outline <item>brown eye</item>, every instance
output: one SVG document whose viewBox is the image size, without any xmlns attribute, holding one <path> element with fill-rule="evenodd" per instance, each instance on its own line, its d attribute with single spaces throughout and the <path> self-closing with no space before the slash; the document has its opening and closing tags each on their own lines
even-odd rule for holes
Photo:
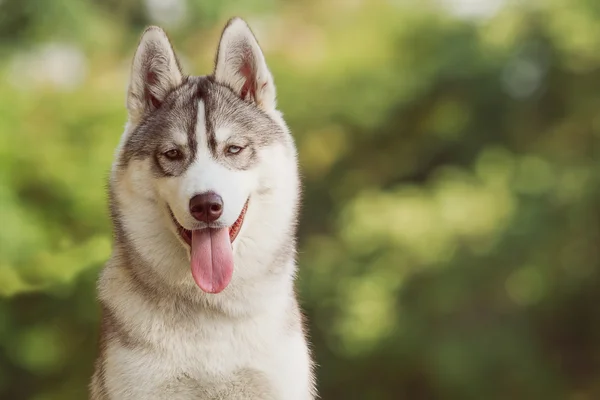
<svg viewBox="0 0 600 400">
<path fill-rule="evenodd" d="M 177 149 L 172 149 L 163 153 L 163 154 L 167 159 L 172 160 L 179 160 L 183 158 L 181 151 L 180 151 Z"/>
<path fill-rule="evenodd" d="M 240 153 L 243 149 L 244 148 L 239 146 L 233 145 L 227 147 L 226 152 L 227 154 L 234 155 Z"/>
</svg>

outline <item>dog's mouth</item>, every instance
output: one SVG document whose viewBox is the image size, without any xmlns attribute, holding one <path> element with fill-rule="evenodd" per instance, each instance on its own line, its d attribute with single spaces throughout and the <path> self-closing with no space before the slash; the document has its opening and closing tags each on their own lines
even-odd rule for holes
<svg viewBox="0 0 600 400">
<path fill-rule="evenodd" d="M 171 210 L 169 209 L 173 222 L 179 235 L 190 247 L 191 269 L 192 275 L 197 285 L 204 291 L 208 293 L 219 293 L 227 287 L 233 275 L 233 248 L 232 244 L 240 232 L 249 203 L 248 198 L 237 220 L 229 227 L 208 227 L 197 230 L 187 230 L 178 223 Z"/>
<path fill-rule="evenodd" d="M 249 198 L 245 204 L 238 218 L 234 223 L 234 224 L 227 228 L 229 234 L 230 242 L 233 243 L 239 233 L 241 229 L 248 206 L 249 202 Z M 192 231 L 185 228 L 179 224 L 173 213 L 169 207 L 169 213 L 178 233 L 183 240 L 190 246 L 192 245 Z M 208 227 L 207 229 L 213 229 L 215 228 Z"/>
</svg>

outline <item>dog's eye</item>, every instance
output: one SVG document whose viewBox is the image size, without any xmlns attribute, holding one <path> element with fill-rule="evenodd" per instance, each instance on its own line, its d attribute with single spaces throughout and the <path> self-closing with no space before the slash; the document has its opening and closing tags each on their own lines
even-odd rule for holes
<svg viewBox="0 0 600 400">
<path fill-rule="evenodd" d="M 168 159 L 171 160 L 178 160 L 182 158 L 182 152 L 177 149 L 172 149 L 168 151 L 162 154 Z"/>
<path fill-rule="evenodd" d="M 243 149 L 244 148 L 239 146 L 233 145 L 227 147 L 226 152 L 227 154 L 234 155 L 240 153 Z"/>
</svg>

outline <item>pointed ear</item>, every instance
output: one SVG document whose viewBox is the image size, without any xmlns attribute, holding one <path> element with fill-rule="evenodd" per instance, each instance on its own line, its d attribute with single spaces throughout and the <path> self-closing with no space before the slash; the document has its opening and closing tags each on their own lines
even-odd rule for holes
<svg viewBox="0 0 600 400">
<path fill-rule="evenodd" d="M 165 32 L 160 27 L 152 26 L 144 31 L 134 57 L 127 97 L 127 107 L 131 122 L 137 123 L 144 114 L 156 110 L 171 91 L 181 84 L 183 78 L 179 64 L 172 47 Z"/>
<path fill-rule="evenodd" d="M 276 92 L 272 76 L 268 68 L 262 51 L 254 35 L 245 21 L 239 18 L 233 18 L 227 24 L 222 34 L 217 54 L 214 74 L 217 82 L 228 85 L 241 99 L 255 103 L 259 107 L 267 111 L 276 108 Z"/>
</svg>

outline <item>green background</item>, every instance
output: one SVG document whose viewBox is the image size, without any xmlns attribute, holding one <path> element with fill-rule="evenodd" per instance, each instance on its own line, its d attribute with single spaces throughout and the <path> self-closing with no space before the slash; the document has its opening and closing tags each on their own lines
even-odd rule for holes
<svg viewBox="0 0 600 400">
<path fill-rule="evenodd" d="M 322 399 L 513 399 L 600 400 L 600 2 L 593 0 L 494 1 L 320 0 L 202 0 L 0 0 L 0 399 L 84 399 L 95 353 L 99 312 L 95 299 L 95 278 L 110 252 L 111 236 L 104 187 L 114 151 L 127 118 L 124 106 L 129 64 L 141 31 L 150 22 L 165 26 L 190 73 L 210 73 L 221 27 L 232 14 L 248 19 L 264 49 L 278 88 L 280 106 L 298 142 L 304 186 L 304 203 L 300 228 L 299 293 L 308 316 Z"/>
</svg>

